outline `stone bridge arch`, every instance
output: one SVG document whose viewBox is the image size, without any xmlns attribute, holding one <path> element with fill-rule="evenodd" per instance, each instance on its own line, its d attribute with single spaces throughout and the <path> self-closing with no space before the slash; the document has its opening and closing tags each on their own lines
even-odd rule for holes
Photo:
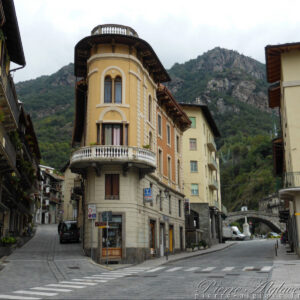
<svg viewBox="0 0 300 300">
<path fill-rule="evenodd" d="M 278 233 L 285 230 L 284 225 L 285 224 L 280 223 L 279 220 L 279 216 L 261 211 L 247 210 L 249 211 L 241 211 L 228 213 L 226 218 L 223 222 L 228 225 L 232 223 L 237 221 L 242 220 L 246 217 L 245 216 L 249 219 L 250 218 L 257 220 L 267 225 L 274 231 Z"/>
</svg>

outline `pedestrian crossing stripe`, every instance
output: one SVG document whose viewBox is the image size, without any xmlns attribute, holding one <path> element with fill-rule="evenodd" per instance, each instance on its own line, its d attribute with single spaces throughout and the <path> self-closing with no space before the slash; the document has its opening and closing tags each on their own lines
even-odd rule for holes
<svg viewBox="0 0 300 300">
<path fill-rule="evenodd" d="M 55 288 L 39 287 L 34 287 L 30 289 L 35 290 L 48 291 L 63 292 L 69 292 L 73 291 L 69 289 Z"/>
<path fill-rule="evenodd" d="M 8 295 L 0 294 L 0 299 L 9 299 L 24 300 L 38 300 L 42 298 L 31 297 L 28 297 L 16 295 Z"/>
<path fill-rule="evenodd" d="M 58 283 L 63 284 L 76 284 L 80 285 L 93 286 L 97 285 L 97 283 L 85 282 L 80 282 L 66 281 L 62 281 Z"/>
<path fill-rule="evenodd" d="M 84 286 L 80 285 L 82 286 L 67 284 L 69 285 L 65 284 L 49 284 L 46 286 L 53 287 L 60 287 L 64 288 L 64 287 L 68 288 L 72 288 L 79 289 L 87 287 L 85 286 Z"/>
<path fill-rule="evenodd" d="M 20 291 L 16 291 L 12 293 L 20 294 L 29 295 L 44 296 L 54 296 L 58 295 L 57 293 L 53 293 L 52 291 L 52 293 L 48 292 L 49 293 L 45 292 L 32 291 L 18 290 Z"/>
<path fill-rule="evenodd" d="M 166 270 L 166 272 L 174 272 L 179 270 L 183 268 L 184 267 L 176 267 Z"/>
<path fill-rule="evenodd" d="M 149 272 L 155 272 L 163 269 L 167 267 L 157 267 L 157 268 L 146 271 Z"/>
<path fill-rule="evenodd" d="M 229 271 L 232 271 L 235 267 L 226 267 L 221 270 L 227 272 Z"/>
</svg>

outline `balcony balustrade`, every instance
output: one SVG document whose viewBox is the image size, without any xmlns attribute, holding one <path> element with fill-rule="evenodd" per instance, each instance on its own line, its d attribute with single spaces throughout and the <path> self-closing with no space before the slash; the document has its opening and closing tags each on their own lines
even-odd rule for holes
<svg viewBox="0 0 300 300">
<path fill-rule="evenodd" d="M 216 179 L 212 178 L 210 178 L 209 181 L 209 188 L 214 189 L 212 190 L 217 190 L 218 188 L 218 181 Z"/>
<path fill-rule="evenodd" d="M 135 147 L 123 146 L 88 146 L 75 151 L 71 156 L 70 164 L 72 168 L 85 168 L 89 166 L 95 162 L 100 164 L 117 163 L 132 163 L 137 167 L 145 169 L 149 168 L 151 169 L 156 168 L 156 157 L 155 153 L 147 149 Z"/>
<path fill-rule="evenodd" d="M 138 37 L 138 36 L 137 32 L 133 29 L 131 27 L 122 25 L 114 24 L 103 24 L 105 25 L 100 25 L 96 27 L 92 30 L 92 35 L 103 34 L 116 34 L 132 36 Z"/>
<path fill-rule="evenodd" d="M 3 129 L 0 126 L 0 174 L 2 171 L 5 172 L 11 170 L 11 171 L 16 170 L 16 152 L 14 147 L 10 140 L 10 139 Z"/>
<path fill-rule="evenodd" d="M 218 169 L 218 165 L 216 159 L 212 157 L 211 156 L 208 160 L 208 165 L 210 169 L 217 171 Z"/>
<path fill-rule="evenodd" d="M 284 188 L 300 188 L 300 172 L 288 172 L 284 174 Z"/>
<path fill-rule="evenodd" d="M 209 150 L 213 152 L 213 151 L 216 152 L 217 150 L 216 144 L 214 140 L 212 139 L 207 142 L 207 147 L 208 145 Z"/>
<path fill-rule="evenodd" d="M 10 76 L 8 76 L 4 73 L 2 73 L 0 77 L 0 106 L 3 109 L 5 116 L 3 123 L 3 125 L 7 131 L 15 130 L 17 127 L 20 112 L 19 107 L 17 101 L 17 97 L 15 89 L 14 84 Z"/>
</svg>

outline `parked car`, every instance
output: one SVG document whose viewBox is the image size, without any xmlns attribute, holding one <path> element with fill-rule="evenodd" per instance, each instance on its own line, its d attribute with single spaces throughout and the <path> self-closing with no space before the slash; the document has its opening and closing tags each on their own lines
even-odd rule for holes
<svg viewBox="0 0 300 300">
<path fill-rule="evenodd" d="M 280 235 L 274 232 L 270 232 L 267 234 L 267 238 L 280 238 Z"/>
<path fill-rule="evenodd" d="M 68 241 L 79 242 L 80 240 L 80 231 L 77 225 L 77 221 L 65 221 L 61 224 L 59 233 L 60 239 L 60 243 L 66 242 Z"/>
</svg>

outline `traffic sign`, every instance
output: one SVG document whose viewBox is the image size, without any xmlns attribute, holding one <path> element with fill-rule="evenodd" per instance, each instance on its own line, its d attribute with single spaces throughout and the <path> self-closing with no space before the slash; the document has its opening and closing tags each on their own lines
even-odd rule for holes
<svg viewBox="0 0 300 300">
<path fill-rule="evenodd" d="M 88 207 L 88 219 L 96 219 L 96 204 L 89 204 Z"/>
</svg>

